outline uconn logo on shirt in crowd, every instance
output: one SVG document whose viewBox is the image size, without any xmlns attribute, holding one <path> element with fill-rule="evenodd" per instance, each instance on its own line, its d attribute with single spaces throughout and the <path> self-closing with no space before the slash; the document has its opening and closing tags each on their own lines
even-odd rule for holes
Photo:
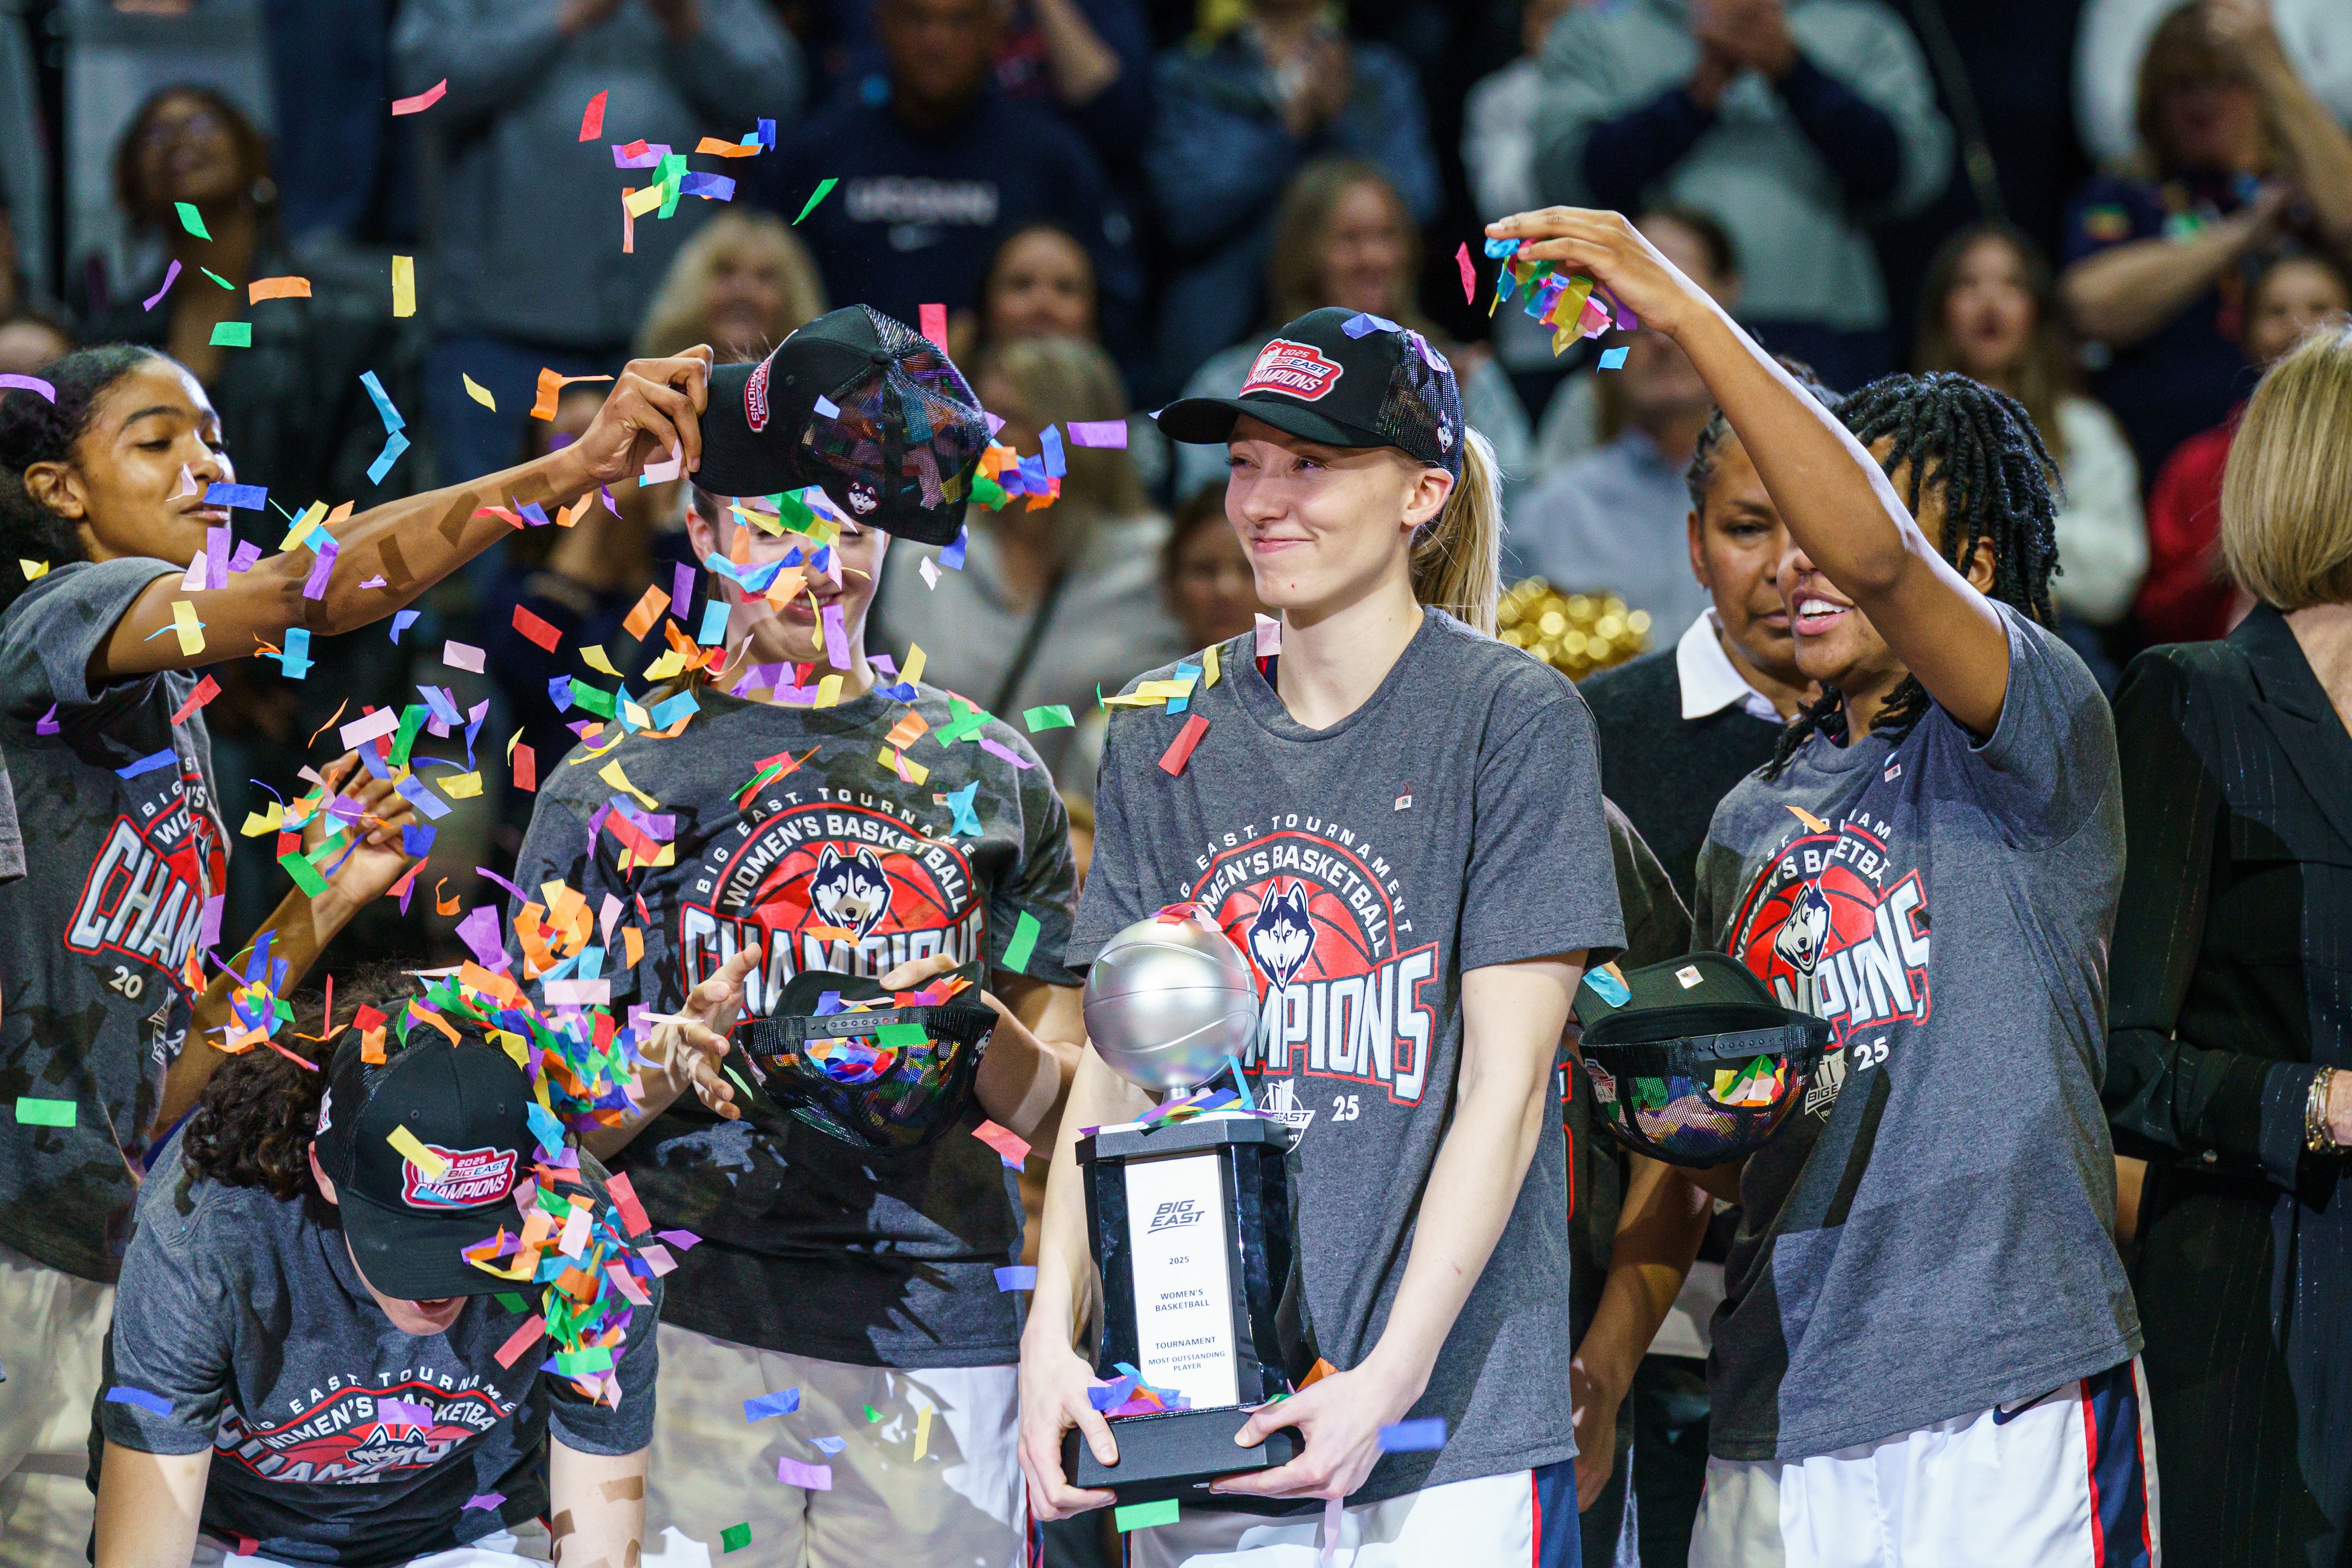
<svg viewBox="0 0 2352 1568">
<path fill-rule="evenodd" d="M 446 1163 L 446 1170 L 438 1176 L 428 1177 L 411 1160 L 403 1162 L 403 1199 L 409 1206 L 430 1209 L 469 1208 L 506 1197 L 511 1188 L 516 1161 L 514 1151 L 491 1148 L 453 1151 L 428 1144 L 425 1146 Z"/>
<path fill-rule="evenodd" d="M 1255 392 L 1276 392 L 1305 401 L 1317 401 L 1328 394 L 1344 371 L 1342 366 L 1324 357 L 1314 346 L 1276 337 L 1260 352 L 1239 395 L 1244 396 Z"/>
</svg>

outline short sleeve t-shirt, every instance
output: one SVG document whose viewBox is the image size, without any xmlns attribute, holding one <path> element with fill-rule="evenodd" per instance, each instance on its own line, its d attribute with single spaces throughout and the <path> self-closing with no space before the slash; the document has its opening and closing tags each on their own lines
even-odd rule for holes
<svg viewBox="0 0 2352 1568">
<path fill-rule="evenodd" d="M 629 1455 L 647 1446 L 654 1424 L 659 1280 L 644 1282 L 655 1310 L 635 1307 L 616 1370 L 618 1405 L 592 1405 L 558 1376 L 537 1373 L 546 1342 L 509 1370 L 495 1355 L 524 1320 L 490 1295 L 472 1299 L 447 1331 L 417 1338 L 394 1328 L 361 1279 L 341 1233 L 306 1214 L 306 1202 L 193 1177 L 176 1139 L 164 1151 L 140 1195 L 137 1231 L 122 1269 L 103 1382 L 168 1404 L 168 1415 L 142 1402 L 102 1400 L 98 1410 L 99 1435 L 123 1447 L 158 1455 L 213 1454 L 201 1527 L 216 1537 L 257 1539 L 258 1554 L 274 1561 L 362 1565 L 397 1563 L 457 1546 L 547 1512 L 549 1500 L 541 1448 L 547 1436 L 585 1455 Z M 501 1503 L 469 1509 L 470 1499 L 503 1493 Z M 385 1400 L 430 1411 L 385 1411 Z"/>
<path fill-rule="evenodd" d="M 629 925 L 649 917 L 643 962 L 613 973 L 612 1002 L 677 1011 L 686 993 L 752 942 L 767 955 L 746 986 L 746 1014 L 763 1015 L 803 969 L 874 975 L 937 952 L 1001 969 L 1025 915 L 1037 924 L 1025 974 L 1051 984 L 1078 984 L 1059 963 L 1076 887 L 1066 816 L 1048 774 L 1017 732 L 996 720 L 945 745 L 936 737 L 959 729 L 946 693 L 923 686 L 911 705 L 871 692 L 827 710 L 783 707 L 698 691 L 699 712 L 675 739 L 632 737 L 598 759 L 550 769 L 515 874 L 525 889 L 560 877 L 599 910 L 608 895 L 620 900 Z M 994 1269 L 1019 1262 L 1022 1216 L 1013 1176 L 994 1150 L 969 1134 L 985 1119 L 975 1097 L 958 1122 L 912 1152 L 866 1152 L 792 1120 L 782 1139 L 714 1116 L 689 1094 L 641 1131 L 618 1159 L 651 1217 L 705 1238 L 678 1258 L 667 1321 L 744 1345 L 848 1363 L 915 1368 L 1006 1364 L 1019 1356 L 1015 1299 L 998 1290 Z M 614 763 L 674 821 L 675 865 L 622 872 L 623 843 L 598 816 L 617 792 L 605 775 Z M 877 760 L 887 734 L 911 709 L 930 727 L 904 754 L 929 773 L 912 784 Z M 789 756 L 797 766 L 738 801 L 766 759 Z"/>
<path fill-rule="evenodd" d="M 112 1281 L 121 1263 L 135 1189 L 130 1163 L 143 1158 L 163 1074 L 187 1035 L 192 1000 L 180 977 L 202 930 L 205 900 L 225 889 L 227 843 L 217 811 L 209 742 L 201 710 L 174 726 L 171 718 L 194 688 L 194 677 L 176 671 L 130 679 L 94 691 L 87 687 L 89 658 L 149 583 L 183 569 L 152 558 L 61 565 L 34 582 L 0 617 L 0 747 L 22 816 L 39 851 L 27 875 L 0 887 L 0 1105 L 15 1109 L 20 1097 L 63 1102 L 72 1110 L 69 1126 L 0 1113 L 0 1240 L 47 1265 L 90 1280 Z"/>
<path fill-rule="evenodd" d="M 1186 713 L 1122 710 L 1112 718 L 1098 787 L 1097 847 L 1068 957 L 1080 969 L 1120 930 L 1174 901 L 1200 903 L 1251 960 L 1262 998 L 1260 1032 L 1243 1064 L 1257 1100 L 1293 1129 L 1307 1312 L 1320 1354 L 1342 1371 L 1358 1365 L 1379 1341 L 1407 1263 L 1423 1189 L 1450 1121 L 1463 1044 L 1462 975 L 1466 970 L 1586 950 L 1601 963 L 1625 942 L 1589 711 L 1564 676 L 1433 609 L 1381 685 L 1355 712 L 1318 731 L 1293 720 L 1244 636 L 1221 646 L 1219 683 L 1195 686 Z M 1355 1499 L 1360 1502 L 1558 1461 L 1575 1453 L 1567 1388 L 1570 1338 L 1564 1147 L 1559 1118 L 1546 1117 L 1537 1153 L 1491 1258 L 1459 1315 L 1412 1415 L 1444 1417 L 1450 1436 L 1440 1452 L 1384 1456 Z M 1179 773 L 1160 765 L 1172 741 L 1194 714 L 1209 724 Z"/>
<path fill-rule="evenodd" d="M 1836 1039 L 1797 1116 L 1745 1166 L 1743 1213 L 1713 1327 L 1711 1447 L 1725 1459 L 1795 1461 L 2027 1398 L 2126 1360 L 2141 1342 L 2136 1308 L 2113 1242 L 2114 1163 L 2100 1093 L 2104 1069 L 2106 953 L 2124 865 L 2119 772 L 2110 711 L 2084 664 L 2055 635 L 1997 604 L 2010 643 L 2009 683 L 1995 732 L 1980 742 L 1937 706 L 1898 740 L 1878 731 L 1843 747 L 1815 734 L 1776 776 L 1750 775 L 1718 807 L 1699 861 L 1696 928 L 1703 942 L 1742 960 L 1787 1005 L 1832 1020 Z"/>
</svg>

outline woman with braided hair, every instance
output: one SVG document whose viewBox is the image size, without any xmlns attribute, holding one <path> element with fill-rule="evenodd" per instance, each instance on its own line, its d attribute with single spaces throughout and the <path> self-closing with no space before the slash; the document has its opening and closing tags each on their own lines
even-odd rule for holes
<svg viewBox="0 0 2352 1568">
<path fill-rule="evenodd" d="M 2052 630 L 2053 464 L 2015 400 L 1954 374 L 1886 377 L 1825 410 L 1618 215 L 1556 208 L 1507 219 L 1488 231 L 1598 281 L 1689 354 L 1755 464 L 1789 530 L 1777 579 L 1794 626 L 1797 664 L 1823 691 L 1788 728 L 1772 759 L 1717 807 L 1696 868 L 1697 940 L 1741 959 L 1789 1005 L 1830 1019 L 1836 1042 L 1781 1134 L 1746 1162 L 1696 1177 L 1744 1208 L 1713 1331 L 1711 1460 L 1690 1558 L 1694 1567 L 2154 1563 L 2158 1532 L 2137 1314 L 2112 1239 L 2115 1163 L 2101 1111 L 2105 959 L 2124 864 L 2120 787 L 2112 720 L 2090 673 Z"/>
</svg>

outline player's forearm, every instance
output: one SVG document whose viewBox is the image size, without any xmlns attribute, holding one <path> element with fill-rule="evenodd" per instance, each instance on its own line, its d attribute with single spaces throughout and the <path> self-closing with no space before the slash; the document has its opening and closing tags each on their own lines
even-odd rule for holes
<svg viewBox="0 0 2352 1568">
<path fill-rule="evenodd" d="M 554 1563 L 566 1568 L 635 1568 L 639 1554 L 644 1519 L 644 1482 L 647 1456 L 646 1448 L 622 1456 L 592 1455 L 571 1449 L 558 1439 L 549 1443 L 550 1522 Z"/>
<path fill-rule="evenodd" d="M 1054 1336 L 1064 1345 L 1075 1344 L 1080 1326 L 1092 1313 L 1097 1285 L 1089 1241 L 1083 1174 L 1075 1150 L 1083 1129 L 1130 1121 L 1150 1108 L 1148 1097 L 1111 1071 L 1090 1048 L 1082 1053 L 1061 1121 L 1049 1173 L 1042 1225 L 1037 1288 L 1031 1302 L 1030 1331 Z"/>
<path fill-rule="evenodd" d="M 187 1568 L 196 1542 L 209 1473 L 210 1449 L 189 1455 L 155 1455 L 121 1447 L 110 1440 L 105 1443 L 95 1515 L 96 1568 Z"/>
<path fill-rule="evenodd" d="M 996 1029 L 975 1081 L 975 1091 L 990 1119 L 1034 1146 L 1051 1150 L 1057 1139 L 1063 1105 L 1083 1048 L 1084 1026 L 1077 988 L 1000 977 L 992 988 L 1012 1011 L 1018 1026 L 1003 1026 Z"/>
<path fill-rule="evenodd" d="M 1638 1158 L 1612 1245 L 1612 1260 L 1601 1301 L 1578 1351 L 1591 1378 L 1612 1395 L 1621 1399 L 1679 1292 L 1703 1238 L 1712 1209 L 1711 1201 L 1680 1173 L 1657 1163 Z"/>
</svg>

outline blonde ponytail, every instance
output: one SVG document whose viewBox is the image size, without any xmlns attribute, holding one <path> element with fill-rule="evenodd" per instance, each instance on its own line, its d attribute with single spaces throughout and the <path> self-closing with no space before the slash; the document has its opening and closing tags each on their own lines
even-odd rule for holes
<svg viewBox="0 0 2352 1568">
<path fill-rule="evenodd" d="M 1495 635 L 1500 586 L 1501 473 L 1492 445 L 1481 433 L 1465 426 L 1462 474 L 1437 517 L 1425 527 L 1411 551 L 1411 575 L 1416 601 L 1445 611 L 1488 636 Z"/>
</svg>

